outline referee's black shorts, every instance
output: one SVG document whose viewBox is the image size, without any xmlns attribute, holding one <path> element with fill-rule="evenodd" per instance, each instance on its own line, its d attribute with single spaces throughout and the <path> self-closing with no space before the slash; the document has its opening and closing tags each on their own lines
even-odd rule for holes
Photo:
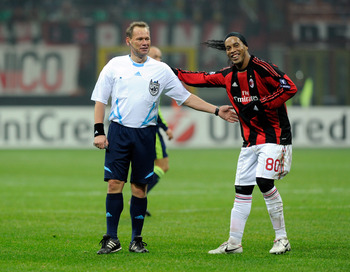
<svg viewBox="0 0 350 272">
<path fill-rule="evenodd" d="M 107 137 L 109 144 L 108 148 L 105 153 L 104 180 L 107 181 L 111 179 L 115 179 L 127 182 L 128 174 L 130 163 L 132 168 L 131 170 L 130 183 L 139 183 L 146 184 L 153 178 L 153 174 L 155 154 L 155 142 L 156 126 L 149 126 L 145 128 L 130 128 L 119 124 L 115 122 L 111 122 L 109 128 Z"/>
</svg>

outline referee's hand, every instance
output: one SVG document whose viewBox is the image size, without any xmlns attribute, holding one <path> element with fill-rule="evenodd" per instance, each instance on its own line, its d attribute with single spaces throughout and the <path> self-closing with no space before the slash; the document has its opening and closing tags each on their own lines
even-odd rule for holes
<svg viewBox="0 0 350 272">
<path fill-rule="evenodd" d="M 96 136 L 94 139 L 93 145 L 98 148 L 101 149 L 107 149 L 108 147 L 108 141 L 106 135 L 98 135 L 100 136 Z"/>
<path fill-rule="evenodd" d="M 222 105 L 219 109 L 218 115 L 223 119 L 231 123 L 234 123 L 239 121 L 239 119 L 236 113 L 233 108 L 233 106 L 225 105 L 223 107 Z"/>
</svg>

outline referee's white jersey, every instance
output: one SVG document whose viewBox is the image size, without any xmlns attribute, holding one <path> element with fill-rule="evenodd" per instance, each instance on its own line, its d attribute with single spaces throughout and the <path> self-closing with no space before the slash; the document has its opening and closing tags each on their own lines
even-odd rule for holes
<svg viewBox="0 0 350 272">
<path fill-rule="evenodd" d="M 108 119 L 128 127 L 139 128 L 152 125 L 156 125 L 157 120 L 160 95 L 163 93 L 172 98 L 180 105 L 190 96 L 190 92 L 186 90 L 168 65 L 148 57 L 145 63 L 142 64 L 134 63 L 129 55 L 112 58 L 106 65 L 101 72 L 98 79 L 92 94 L 91 100 L 98 101 L 107 105 L 109 99 L 111 96 L 111 112 Z"/>
</svg>

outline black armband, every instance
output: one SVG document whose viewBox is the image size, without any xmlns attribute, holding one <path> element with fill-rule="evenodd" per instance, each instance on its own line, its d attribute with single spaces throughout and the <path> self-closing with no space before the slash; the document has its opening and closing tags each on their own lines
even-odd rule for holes
<svg viewBox="0 0 350 272">
<path fill-rule="evenodd" d="M 217 107 L 214 114 L 217 116 L 218 116 L 219 112 L 220 108 L 219 110 L 219 107 Z"/>
<path fill-rule="evenodd" d="M 94 124 L 94 137 L 101 135 L 105 135 L 104 128 L 104 124 L 102 123 L 98 123 Z"/>
</svg>

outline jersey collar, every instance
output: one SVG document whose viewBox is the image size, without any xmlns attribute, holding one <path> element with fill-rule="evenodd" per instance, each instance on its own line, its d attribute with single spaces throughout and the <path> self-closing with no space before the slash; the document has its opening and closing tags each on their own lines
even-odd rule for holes
<svg viewBox="0 0 350 272">
<path fill-rule="evenodd" d="M 149 57 L 147 57 L 147 60 L 143 63 L 138 63 L 134 62 L 131 58 L 131 55 L 129 55 L 129 59 L 130 59 L 133 65 L 134 66 L 139 67 L 143 67 L 146 62 L 149 61 Z"/>
</svg>

